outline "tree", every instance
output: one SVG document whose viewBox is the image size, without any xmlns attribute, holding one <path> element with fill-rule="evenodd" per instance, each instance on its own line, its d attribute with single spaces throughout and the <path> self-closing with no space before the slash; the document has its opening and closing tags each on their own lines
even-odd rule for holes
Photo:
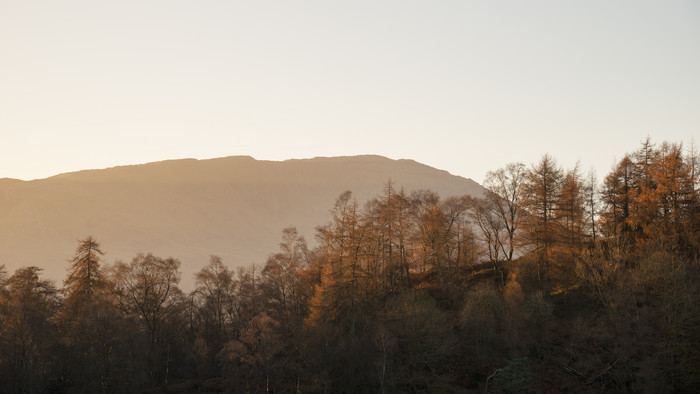
<svg viewBox="0 0 700 394">
<path fill-rule="evenodd" d="M 39 279 L 40 268 L 32 266 L 18 269 L 7 281 L 7 290 L 0 293 L 0 354 L 0 381 L 4 382 L 3 389 L 9 392 L 46 392 L 52 370 L 52 354 L 57 344 L 53 319 L 59 305 L 58 292 L 51 282 Z"/>
<path fill-rule="evenodd" d="M 588 228 L 587 234 L 592 238 L 593 245 L 596 243 L 598 233 L 597 220 L 599 213 L 599 197 L 597 181 L 597 177 L 594 169 L 591 169 L 584 181 L 583 192 L 585 211 L 584 219 Z"/>
<path fill-rule="evenodd" d="M 149 353 L 151 360 L 151 371 L 152 377 L 156 382 L 167 381 L 169 354 L 167 331 L 169 320 L 175 318 L 182 303 L 182 294 L 178 286 L 180 278 L 179 266 L 180 262 L 172 258 L 163 259 L 149 254 L 139 254 L 128 264 L 119 261 L 112 269 L 112 279 L 116 301 L 120 309 L 127 315 L 133 315 L 138 317 L 149 338 Z"/>
<path fill-rule="evenodd" d="M 306 314 L 306 305 L 309 294 L 299 276 L 299 272 L 307 268 L 309 264 L 309 254 L 306 242 L 298 233 L 295 227 L 289 227 L 284 230 L 280 247 L 280 252 L 272 255 L 268 259 L 266 264 L 262 271 L 263 280 L 262 285 L 266 303 L 274 318 L 282 322 L 288 322 L 295 326 L 300 326 Z"/>
<path fill-rule="evenodd" d="M 690 210 L 691 212 L 688 223 L 686 227 L 686 231 L 690 246 L 694 251 L 693 257 L 697 259 L 698 252 L 700 251 L 700 156 L 698 153 L 694 140 L 692 140 L 687 154 L 688 159 L 687 160 L 690 171 L 689 177 L 690 177 L 691 188 L 693 191 L 693 197 Z"/>
<path fill-rule="evenodd" d="M 493 171 L 487 173 L 484 185 L 489 191 L 485 196 L 486 199 L 491 201 L 496 214 L 502 223 L 503 228 L 507 234 L 507 240 L 503 246 L 507 246 L 507 250 L 504 250 L 506 259 L 510 261 L 513 257 L 516 246 L 516 232 L 519 227 L 521 219 L 521 212 L 522 189 L 527 176 L 527 170 L 523 163 L 516 162 L 507 164 L 506 167 Z"/>
<path fill-rule="evenodd" d="M 226 267 L 218 256 L 211 255 L 209 264 L 200 271 L 195 274 L 196 288 L 192 294 L 192 298 L 196 299 L 197 311 L 199 322 L 197 337 L 206 343 L 205 347 L 207 351 L 202 354 L 209 361 L 201 360 L 202 364 L 213 364 L 216 355 L 227 341 L 236 334 L 233 329 L 234 320 L 235 286 L 234 272 Z"/>
<path fill-rule="evenodd" d="M 63 359 L 66 364 L 68 384 L 71 390 L 90 392 L 106 392 L 114 388 L 116 373 L 120 371 L 120 353 L 122 349 L 125 324 L 106 290 L 108 284 L 102 274 L 100 257 L 104 254 L 95 240 L 90 236 L 80 241 L 64 284 L 63 292 L 66 296 L 65 304 L 59 315 L 60 328 L 66 348 Z"/>
<path fill-rule="evenodd" d="M 452 278 L 461 280 L 466 268 L 471 268 L 471 265 L 477 260 L 476 255 L 477 251 L 475 237 L 473 231 L 473 227 L 469 220 L 468 210 L 469 208 L 469 196 L 461 197 L 450 197 L 444 200 L 440 205 L 443 227 L 441 233 L 444 240 L 443 242 L 444 252 L 448 267 L 448 271 Z"/>
<path fill-rule="evenodd" d="M 322 301 L 318 299 L 318 306 L 322 305 L 327 311 L 317 311 L 316 315 L 321 314 L 334 318 L 349 319 L 350 332 L 354 332 L 359 312 L 360 297 L 359 292 L 362 278 L 380 278 L 380 272 L 377 265 L 369 262 L 364 267 L 360 258 L 360 253 L 367 226 L 360 225 L 360 218 L 357 207 L 357 202 L 353 200 L 351 192 L 346 191 L 338 197 L 331 212 L 332 216 L 331 222 L 324 226 L 317 228 L 317 238 L 321 244 L 319 252 L 321 271 L 326 277 L 320 285 L 324 289 L 317 292 L 316 298 L 323 297 Z"/>
<path fill-rule="evenodd" d="M 584 230 L 585 204 L 584 186 L 580 175 L 578 163 L 574 168 L 566 172 L 562 180 L 560 193 L 559 193 L 556 210 L 557 228 L 559 232 L 558 240 L 561 244 L 562 248 L 562 255 L 560 259 L 566 258 L 569 262 L 558 272 L 563 275 L 569 276 L 576 257 L 580 254 L 584 244 L 585 238 Z"/>
<path fill-rule="evenodd" d="M 561 190 L 563 172 L 552 156 L 545 154 L 537 164 L 528 171 L 523 189 L 526 197 L 524 202 L 528 213 L 526 225 L 527 237 L 533 247 L 537 258 L 538 278 L 541 283 L 548 277 L 552 250 L 557 241 L 556 234 L 556 212 L 557 204 Z"/>
<path fill-rule="evenodd" d="M 498 209 L 494 205 L 499 204 L 492 199 L 475 198 L 477 199 L 471 199 L 471 208 L 470 210 L 473 223 L 475 223 L 481 233 L 483 241 L 487 248 L 487 256 L 489 261 L 493 266 L 495 271 L 499 272 L 500 278 L 501 286 L 505 286 L 505 278 L 504 273 L 499 264 L 502 251 L 505 252 L 504 240 L 507 236 L 505 230 L 504 223 L 499 216 Z"/>
<path fill-rule="evenodd" d="M 689 245 L 688 235 L 685 230 L 691 222 L 692 216 L 696 214 L 697 205 L 691 166 L 683 155 L 682 145 L 663 143 L 658 153 L 658 158 L 650 173 L 655 181 L 656 187 L 654 195 L 656 202 L 656 215 L 647 219 L 646 222 L 653 222 L 646 226 L 652 230 L 645 233 L 649 238 L 658 237 L 665 238 L 673 247 L 686 251 Z"/>
<path fill-rule="evenodd" d="M 262 312 L 251 319 L 247 328 L 241 332 L 240 340 L 229 341 L 221 353 L 219 357 L 228 362 L 237 361 L 250 369 L 249 378 L 247 383 L 249 390 L 261 392 L 263 388 L 265 392 L 275 391 L 276 375 L 274 374 L 275 360 L 282 348 L 281 338 L 278 332 L 279 326 L 278 322 Z M 264 389 L 260 384 L 264 381 Z"/>
<path fill-rule="evenodd" d="M 605 209 L 601 213 L 601 219 L 604 232 L 607 237 L 630 237 L 632 229 L 629 222 L 632 197 L 632 190 L 633 162 L 629 155 L 625 155 L 605 178 L 602 198 Z"/>
<path fill-rule="evenodd" d="M 396 391 L 407 392 L 416 392 L 418 387 L 429 387 L 428 391 L 439 392 L 440 375 L 450 374 L 449 359 L 454 352 L 457 342 L 452 329 L 445 315 L 434 300 L 423 293 L 414 291 L 398 294 L 388 299 L 375 342 L 377 346 L 380 371 L 380 387 L 389 379 L 386 366 L 394 364 L 395 377 L 402 386 Z M 389 360 L 390 355 L 393 360 Z"/>
<path fill-rule="evenodd" d="M 458 282 L 465 267 L 474 260 L 473 256 L 474 240 L 472 229 L 468 215 L 470 200 L 464 197 L 450 197 L 442 202 L 436 193 L 426 190 L 421 190 L 410 193 L 409 201 L 409 211 L 411 220 L 405 232 L 409 234 L 409 254 L 413 267 L 422 273 L 432 272 L 442 284 Z"/>
<path fill-rule="evenodd" d="M 648 139 L 634 155 L 626 155 L 606 178 L 603 195 L 604 209 L 601 215 L 601 222 L 607 236 L 628 238 L 634 248 L 640 251 L 661 242 L 692 255 L 697 250 L 697 246 L 693 247 L 696 238 L 698 203 L 698 193 L 695 189 L 696 181 L 694 158 L 684 156 L 681 144 L 670 144 L 665 142 L 655 149 Z"/>
<path fill-rule="evenodd" d="M 100 246 L 91 235 L 79 242 L 75 255 L 71 261 L 71 265 L 68 276 L 64 282 L 64 291 L 66 295 L 68 303 L 80 302 L 86 299 L 91 299 L 95 294 L 103 285 L 103 279 L 100 267 L 101 261 L 101 256 L 105 254 L 100 250 Z"/>
<path fill-rule="evenodd" d="M 259 268 L 255 263 L 247 267 L 239 267 L 237 271 L 236 280 L 237 286 L 235 294 L 236 303 L 234 312 L 237 318 L 237 325 L 239 329 L 245 326 L 249 320 L 263 311 L 263 298 L 261 292 L 260 285 L 261 281 Z"/>
<path fill-rule="evenodd" d="M 0 264 L 0 293 L 2 293 L 6 290 L 7 282 L 7 272 L 4 264 Z"/>
<path fill-rule="evenodd" d="M 436 193 L 426 190 L 412 191 L 411 198 L 411 208 L 415 230 L 413 232 L 413 249 L 419 270 L 424 273 L 430 270 L 437 273 L 440 280 L 447 276 L 446 267 L 443 266 L 446 260 L 443 235 L 443 230 L 445 218 L 440 206 L 440 198 Z"/>
</svg>

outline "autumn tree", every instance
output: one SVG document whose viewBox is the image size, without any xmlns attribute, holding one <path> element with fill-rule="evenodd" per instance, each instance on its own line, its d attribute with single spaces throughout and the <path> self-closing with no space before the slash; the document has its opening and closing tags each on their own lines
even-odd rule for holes
<svg viewBox="0 0 700 394">
<path fill-rule="evenodd" d="M 583 186 L 584 210 L 584 218 L 586 230 L 585 233 L 591 237 L 593 244 L 596 242 L 599 232 L 597 222 L 599 214 L 600 205 L 599 198 L 599 191 L 595 169 L 591 169 L 584 180 Z"/>
<path fill-rule="evenodd" d="M 100 246 L 92 236 L 88 237 L 80 241 L 75 253 L 75 255 L 71 261 L 71 265 L 68 276 L 64 282 L 64 292 L 69 303 L 80 302 L 79 300 L 92 299 L 95 294 L 103 286 L 103 279 L 101 269 L 101 256 L 105 253 L 100 250 Z"/>
<path fill-rule="evenodd" d="M 434 192 L 425 190 L 413 191 L 411 195 L 412 214 L 414 223 L 413 240 L 412 240 L 415 259 L 420 272 L 424 273 L 431 271 L 438 273 L 438 277 L 442 280 L 447 276 L 445 264 L 446 256 L 444 256 L 445 249 L 443 231 L 445 216 L 440 207 L 440 197 Z"/>
<path fill-rule="evenodd" d="M 4 294 L 6 292 L 7 280 L 8 280 L 6 268 L 4 264 L 0 264 L 0 294 Z"/>
<path fill-rule="evenodd" d="M 655 180 L 656 188 L 654 195 L 656 202 L 656 216 L 649 215 L 648 221 L 655 221 L 651 229 L 646 231 L 645 235 L 650 238 L 656 236 L 666 238 L 671 245 L 680 251 L 687 252 L 689 245 L 689 234 L 686 230 L 690 225 L 698 207 L 697 202 L 697 195 L 694 189 L 694 180 L 692 176 L 692 169 L 683 153 L 682 145 L 663 143 L 658 152 L 658 158 L 650 173 Z"/>
<path fill-rule="evenodd" d="M 556 213 L 557 203 L 560 195 L 563 175 L 562 170 L 553 157 L 546 153 L 538 163 L 532 166 L 527 173 L 523 190 L 526 197 L 524 203 L 527 208 L 526 231 L 527 239 L 535 253 L 538 269 L 538 278 L 541 283 L 548 279 L 553 248 L 557 240 L 556 224 L 557 218 Z"/>
<path fill-rule="evenodd" d="M 468 213 L 469 203 L 467 198 L 453 196 L 443 201 L 435 192 L 424 190 L 411 192 L 409 199 L 409 214 L 412 219 L 407 230 L 409 237 L 409 248 L 412 267 L 422 273 L 434 273 L 441 284 L 457 283 L 462 276 L 463 272 L 474 260 L 474 238 Z"/>
<path fill-rule="evenodd" d="M 601 213 L 601 221 L 607 236 L 626 237 L 635 247 L 643 249 L 662 242 L 685 253 L 694 253 L 698 245 L 692 247 L 697 227 L 698 193 L 695 188 L 697 176 L 694 172 L 693 158 L 684 156 L 681 144 L 670 144 L 665 142 L 656 148 L 648 139 L 633 155 L 626 155 L 606 178 L 603 194 L 604 209 Z"/>
<path fill-rule="evenodd" d="M 369 201 L 364 216 L 365 222 L 369 227 L 368 234 L 372 239 L 374 246 L 375 267 L 379 269 L 382 280 L 382 292 L 387 293 L 395 292 L 402 288 L 410 288 L 411 284 L 410 274 L 412 259 L 409 239 L 411 223 L 410 218 L 410 204 L 404 191 L 396 192 L 393 187 L 393 183 L 390 179 L 385 185 L 382 193 L 379 197 Z"/>
<path fill-rule="evenodd" d="M 323 316 L 329 319 L 349 319 L 351 332 L 355 331 L 360 305 L 360 281 L 364 278 L 379 278 L 380 273 L 377 261 L 371 261 L 364 264 L 360 257 L 366 227 L 361 225 L 357 202 L 352 197 L 352 192 L 346 191 L 338 197 L 331 212 L 332 218 L 330 222 L 324 226 L 317 228 L 317 238 L 321 244 L 318 255 L 320 260 L 321 271 L 325 278 L 318 285 L 314 295 L 316 299 L 313 304 L 326 309 L 312 311 L 312 318 Z"/>
<path fill-rule="evenodd" d="M 686 226 L 686 232 L 688 241 L 691 249 L 695 251 L 690 253 L 697 259 L 700 248 L 700 158 L 694 140 L 691 141 L 687 154 L 687 162 L 690 169 L 689 179 L 692 186 L 693 194 L 692 201 L 690 205 L 691 209 L 690 217 Z"/>
<path fill-rule="evenodd" d="M 578 164 L 564 174 L 562 181 L 555 212 L 557 222 L 555 230 L 558 234 L 556 238 L 559 244 L 557 257 L 555 261 L 557 278 L 561 282 L 571 282 L 575 279 L 572 273 L 574 269 L 576 258 L 582 253 L 586 239 L 584 218 L 586 213 L 584 187 Z"/>
<path fill-rule="evenodd" d="M 605 177 L 602 198 L 605 207 L 601 214 L 601 218 L 603 225 L 603 231 L 607 237 L 630 237 L 632 229 L 629 222 L 630 214 L 630 205 L 632 200 L 633 172 L 633 162 L 629 155 L 626 155 L 618 162 L 610 173 Z"/>
</svg>

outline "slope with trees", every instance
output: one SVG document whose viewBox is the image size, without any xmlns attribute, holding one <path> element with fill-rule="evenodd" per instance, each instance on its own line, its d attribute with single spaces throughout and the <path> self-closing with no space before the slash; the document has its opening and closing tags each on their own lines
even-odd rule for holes
<svg viewBox="0 0 700 394">
<path fill-rule="evenodd" d="M 700 268 L 698 264 L 700 213 L 696 152 L 683 150 L 682 144 L 653 144 L 647 139 L 635 153 L 624 156 L 598 186 L 593 175 L 582 176 L 578 166 L 564 171 L 549 154 L 530 167 L 516 163 L 488 173 L 484 197 L 463 196 L 443 199 L 427 189 L 407 193 L 388 182 L 376 197 L 361 205 L 350 192 L 341 193 L 330 211 L 330 221 L 317 227 L 318 246 L 312 249 L 293 226 L 283 230 L 279 247 L 261 266 L 231 268 L 216 255 L 194 275 L 195 288 L 187 294 L 178 287 L 181 279 L 179 260 L 140 253 L 127 263 L 102 264 L 102 248 L 92 236 L 79 241 L 62 289 L 41 278 L 41 268 L 22 267 L 10 275 L 0 268 L 0 383 L 6 392 L 454 392 L 693 392 L 700 382 Z"/>
</svg>

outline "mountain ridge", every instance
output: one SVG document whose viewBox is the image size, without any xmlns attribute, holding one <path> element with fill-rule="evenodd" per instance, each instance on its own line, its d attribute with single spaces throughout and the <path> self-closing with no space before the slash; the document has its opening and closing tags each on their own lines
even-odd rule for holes
<svg viewBox="0 0 700 394">
<path fill-rule="evenodd" d="M 210 159 L 180 159 L 71 172 L 33 181 L 0 181 L 0 264 L 5 264 L 9 272 L 21 266 L 34 265 L 44 268 L 49 279 L 61 280 L 79 239 L 92 235 L 102 244 L 107 264 L 117 260 L 129 260 L 137 254 L 150 252 L 163 257 L 171 256 L 182 260 L 183 283 L 191 282 L 191 275 L 205 265 L 210 254 L 220 255 L 228 266 L 248 265 L 252 262 L 262 265 L 269 254 L 276 252 L 282 229 L 295 225 L 311 245 L 314 240 L 314 228 L 327 222 L 335 199 L 346 190 L 351 190 L 360 204 L 378 195 L 389 178 L 397 190 L 431 189 L 445 198 L 453 195 L 480 194 L 482 189 L 476 182 L 408 159 L 395 160 L 376 155 L 363 155 L 274 161 L 257 160 L 249 156 L 232 156 Z"/>
</svg>

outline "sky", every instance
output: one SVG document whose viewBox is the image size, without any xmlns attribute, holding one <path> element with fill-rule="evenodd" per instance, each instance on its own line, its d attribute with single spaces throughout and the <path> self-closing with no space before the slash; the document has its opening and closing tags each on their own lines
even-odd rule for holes
<svg viewBox="0 0 700 394">
<path fill-rule="evenodd" d="M 29 180 L 71 171 L 174 159 L 248 155 L 265 160 L 368 154 L 413 160 L 482 182 L 487 172 L 517 161 L 531 164 L 548 152 L 566 169 L 579 162 L 584 171 L 594 167 L 601 178 L 627 152 L 637 149 L 643 139 L 700 144 L 700 2 L 694 1 L 306 1 L 93 1 L 0 0 L 0 176 Z"/>
</svg>

